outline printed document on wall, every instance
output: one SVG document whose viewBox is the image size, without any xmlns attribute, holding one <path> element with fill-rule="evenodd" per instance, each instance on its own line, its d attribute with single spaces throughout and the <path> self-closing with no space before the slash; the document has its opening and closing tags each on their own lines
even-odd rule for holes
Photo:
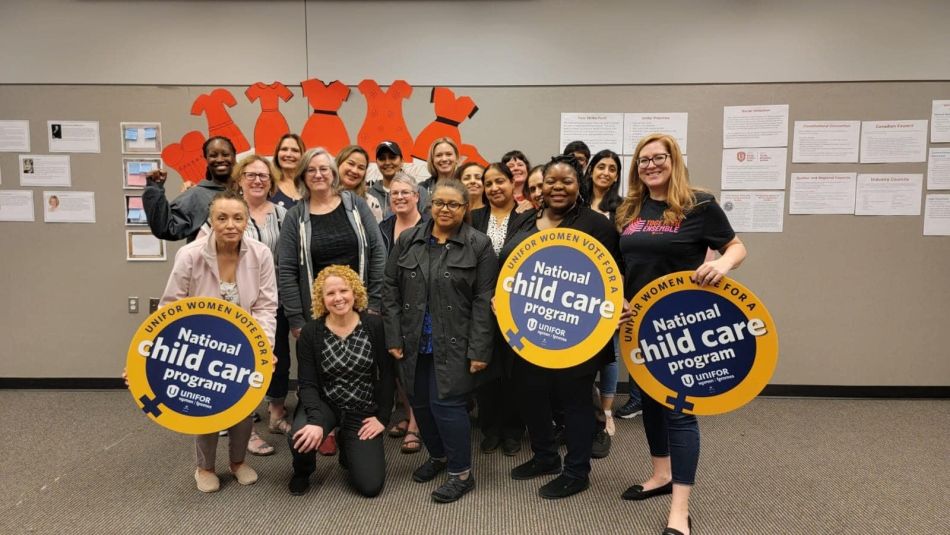
<svg viewBox="0 0 950 535">
<path fill-rule="evenodd" d="M 787 148 L 767 148 L 763 149 L 745 148 L 743 149 L 726 149 L 722 150 L 721 183 L 721 189 L 784 189 L 787 164 Z"/>
<path fill-rule="evenodd" d="M 580 140 L 587 144 L 592 154 L 604 149 L 609 149 L 620 154 L 623 147 L 623 113 L 561 113 L 560 145 L 558 150 L 563 151 L 564 147 L 571 141 Z"/>
<path fill-rule="evenodd" d="M 18 156 L 19 162 L 20 186 L 51 186 L 67 187 L 71 186 L 70 161 L 70 156 L 56 156 L 28 154 Z"/>
<path fill-rule="evenodd" d="M 793 163 L 857 163 L 859 158 L 860 121 L 795 121 L 794 125 L 793 148 Z"/>
<path fill-rule="evenodd" d="M 855 210 L 856 178 L 857 173 L 792 173 L 790 185 L 789 214 L 853 214 Z"/>
<path fill-rule="evenodd" d="M 23 120 L 2 120 L 0 123 L 0 152 L 30 152 L 30 136 L 29 121 Z"/>
<path fill-rule="evenodd" d="M 950 235 L 950 194 L 927 194 L 926 199 L 923 234 L 926 236 L 946 236 Z"/>
<path fill-rule="evenodd" d="M 931 129 L 931 143 L 943 143 L 950 142 L 950 100 L 934 100 L 932 104 Z"/>
<path fill-rule="evenodd" d="M 920 215 L 923 174 L 859 174 L 857 180 L 855 214 L 860 215 Z"/>
<path fill-rule="evenodd" d="M 950 148 L 931 148 L 929 152 L 927 179 L 927 190 L 950 190 Z"/>
<path fill-rule="evenodd" d="M 669 134 L 675 138 L 683 154 L 687 154 L 687 143 L 688 113 L 624 113 L 623 154 L 633 155 L 637 145 L 642 138 L 653 133 Z"/>
<path fill-rule="evenodd" d="M 35 221 L 34 212 L 33 191 L 29 190 L 0 190 L 0 221 L 11 222 L 19 221 L 22 222 L 31 222 Z"/>
<path fill-rule="evenodd" d="M 723 148 L 760 147 L 787 147 L 789 105 L 761 105 L 759 106 L 730 106 L 724 107 L 723 123 Z"/>
<path fill-rule="evenodd" d="M 927 120 L 900 120 L 898 121 L 866 121 L 862 123 L 861 136 L 861 146 L 860 163 L 904 163 L 925 162 L 927 158 Z"/>
<path fill-rule="evenodd" d="M 67 222 L 78 223 L 96 223 L 95 206 L 95 192 L 67 191 L 43 191 L 44 221 L 48 223 L 63 223 Z"/>
<path fill-rule="evenodd" d="M 783 224 L 785 191 L 722 191 L 720 198 L 721 205 L 734 230 L 738 232 L 783 232 Z"/>
<path fill-rule="evenodd" d="M 48 122 L 47 132 L 50 152 L 96 153 L 100 152 L 99 121 L 71 121 L 53 120 Z"/>
</svg>

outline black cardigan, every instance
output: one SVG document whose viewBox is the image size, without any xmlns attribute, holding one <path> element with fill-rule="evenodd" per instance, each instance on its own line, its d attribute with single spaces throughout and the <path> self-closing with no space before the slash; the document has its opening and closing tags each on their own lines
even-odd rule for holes
<svg viewBox="0 0 950 535">
<path fill-rule="evenodd" d="M 298 376 L 298 397 L 306 412 L 308 424 L 318 425 L 323 428 L 325 433 L 337 426 L 336 413 L 322 397 L 322 373 L 320 364 L 324 347 L 324 340 L 326 332 L 325 316 L 306 323 L 297 342 Z M 388 424 L 393 403 L 394 389 L 394 375 L 393 360 L 386 348 L 384 331 L 381 317 L 373 314 L 360 313 L 360 319 L 369 336 L 374 364 L 373 382 L 376 411 L 375 415 L 384 426 Z"/>
</svg>

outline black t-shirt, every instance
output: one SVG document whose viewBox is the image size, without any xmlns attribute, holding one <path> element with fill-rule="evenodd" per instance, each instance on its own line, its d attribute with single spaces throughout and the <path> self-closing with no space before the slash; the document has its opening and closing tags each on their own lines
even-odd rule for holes
<svg viewBox="0 0 950 535">
<path fill-rule="evenodd" d="M 683 220 L 672 225 L 664 222 L 663 213 L 669 206 L 664 202 L 645 199 L 638 218 L 627 225 L 621 232 L 619 244 L 625 270 L 625 298 L 629 299 L 654 279 L 677 271 L 694 270 L 702 264 L 708 248 L 719 250 L 734 238 L 735 234 L 725 214 L 711 194 L 696 192 L 696 203 Z"/>
<path fill-rule="evenodd" d="M 322 269 L 330 265 L 347 265 L 359 274 L 359 244 L 357 236 L 347 217 L 342 201 L 334 210 L 326 214 L 310 214 L 311 222 L 311 240 L 310 249 L 314 278 L 318 275 Z"/>
</svg>

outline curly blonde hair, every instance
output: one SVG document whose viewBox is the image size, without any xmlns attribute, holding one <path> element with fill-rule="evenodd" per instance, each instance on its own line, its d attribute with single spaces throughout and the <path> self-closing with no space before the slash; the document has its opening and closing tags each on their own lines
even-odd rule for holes
<svg viewBox="0 0 950 535">
<path fill-rule="evenodd" d="M 341 278 L 353 291 L 354 297 L 354 310 L 360 311 L 366 309 L 368 305 L 368 297 L 367 292 L 358 274 L 349 267 L 341 265 L 331 265 L 320 271 L 313 285 L 312 302 L 312 312 L 314 318 L 319 318 L 324 316 L 328 312 L 324 303 L 324 287 L 327 279 L 333 276 Z"/>
</svg>

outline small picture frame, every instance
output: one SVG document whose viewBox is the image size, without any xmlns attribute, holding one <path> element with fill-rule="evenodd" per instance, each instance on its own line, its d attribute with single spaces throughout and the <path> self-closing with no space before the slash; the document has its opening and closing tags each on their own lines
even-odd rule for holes
<svg viewBox="0 0 950 535">
<path fill-rule="evenodd" d="M 144 226 L 148 224 L 147 217 L 144 208 L 141 194 L 124 194 L 125 204 L 125 224 L 128 226 Z"/>
<path fill-rule="evenodd" d="M 166 255 L 165 242 L 157 238 L 148 230 L 126 230 L 127 254 L 126 261 L 166 261 Z"/>
<path fill-rule="evenodd" d="M 161 168 L 161 158 L 123 158 L 123 189 L 144 189 L 146 184 L 146 176 L 148 172 Z"/>
<path fill-rule="evenodd" d="M 161 154 L 163 147 L 162 140 L 161 123 L 155 122 L 120 122 L 120 137 L 122 145 L 122 152 L 128 154 Z"/>
</svg>

